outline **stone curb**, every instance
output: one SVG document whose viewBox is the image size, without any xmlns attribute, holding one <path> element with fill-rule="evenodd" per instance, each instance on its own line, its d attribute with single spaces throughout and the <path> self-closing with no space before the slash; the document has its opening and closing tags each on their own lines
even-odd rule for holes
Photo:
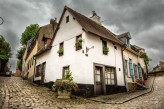
<svg viewBox="0 0 164 109">
<path fill-rule="evenodd" d="M 87 100 L 91 100 L 96 102 L 100 102 L 106 104 L 121 104 L 125 103 L 134 99 L 145 95 L 154 91 L 154 86 L 153 88 L 154 84 L 155 76 L 153 77 L 153 81 L 151 86 L 149 90 L 145 92 L 134 97 L 133 97 L 121 102 L 107 102 L 99 100 L 95 100 L 87 98 L 89 99 Z"/>
</svg>

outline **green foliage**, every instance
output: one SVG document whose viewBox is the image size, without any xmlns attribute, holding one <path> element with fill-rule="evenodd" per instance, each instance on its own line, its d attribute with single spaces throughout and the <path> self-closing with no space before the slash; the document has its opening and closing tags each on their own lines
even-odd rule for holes
<svg viewBox="0 0 164 109">
<path fill-rule="evenodd" d="M 23 54 L 25 50 L 25 48 L 27 41 L 34 37 L 39 29 L 39 25 L 37 24 L 32 24 L 29 26 L 27 26 L 25 30 L 22 34 L 20 41 L 23 47 L 22 47 L 17 51 L 17 55 L 18 61 L 17 66 L 21 71 L 22 67 L 22 62 Z"/>
<path fill-rule="evenodd" d="M 2 67 L 2 69 L 0 69 L 1 70 L 5 69 L 3 68 L 4 66 L 6 66 L 7 63 L 11 55 L 11 48 L 9 43 L 5 41 L 4 37 L 0 35 L 0 62 L 2 64 L 2 66 L 0 66 L 0 68 Z M 3 66 L 3 67 L 2 66 Z"/>
<path fill-rule="evenodd" d="M 20 48 L 17 52 L 17 57 L 20 61 L 22 59 L 24 51 L 25 51 L 25 47 Z"/>
<path fill-rule="evenodd" d="M 63 48 L 58 48 L 60 49 L 56 52 L 60 55 L 59 56 L 63 55 L 63 50 L 64 52 Z"/>
<path fill-rule="evenodd" d="M 78 87 L 76 83 L 72 81 L 66 80 L 56 80 L 56 81 L 53 86 L 53 89 L 54 87 L 55 91 L 59 91 L 63 92 L 65 90 L 69 92 L 74 91 L 76 91 Z"/>
<path fill-rule="evenodd" d="M 26 42 L 31 39 L 31 38 L 35 36 L 35 35 L 39 29 L 39 25 L 37 24 L 31 24 L 31 25 L 26 27 L 25 31 L 22 33 L 22 37 L 21 37 L 20 41 L 22 45 L 26 45 Z"/>
<path fill-rule="evenodd" d="M 78 38 L 80 39 L 76 40 L 75 46 L 76 48 L 76 50 L 78 50 L 82 48 L 82 40 L 83 42 L 82 38 Z"/>
<path fill-rule="evenodd" d="M 17 62 L 17 66 L 20 71 L 22 68 L 22 60 L 18 60 Z"/>
<path fill-rule="evenodd" d="M 68 71 L 66 71 L 64 79 L 71 81 L 73 81 L 72 73 L 69 69 Z"/>
<path fill-rule="evenodd" d="M 148 65 L 150 60 L 146 53 L 142 52 L 140 54 L 140 58 L 143 58 L 146 65 Z"/>
</svg>

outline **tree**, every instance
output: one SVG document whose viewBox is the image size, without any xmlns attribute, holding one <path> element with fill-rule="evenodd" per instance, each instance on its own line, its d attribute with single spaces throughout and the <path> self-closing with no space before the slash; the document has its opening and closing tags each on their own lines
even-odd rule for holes
<svg viewBox="0 0 164 109">
<path fill-rule="evenodd" d="M 17 65 L 18 69 L 20 69 L 21 71 L 22 67 L 22 61 L 24 60 L 22 60 L 25 49 L 25 47 L 21 47 L 17 52 L 17 56 L 18 60 Z"/>
<path fill-rule="evenodd" d="M 39 25 L 37 24 L 32 24 L 28 26 L 27 26 L 25 30 L 22 34 L 20 41 L 22 46 L 17 52 L 17 57 L 18 59 L 17 66 L 21 71 L 22 69 L 22 62 L 23 54 L 26 48 L 25 49 L 28 40 L 29 40 L 34 37 L 39 29 Z"/>
<path fill-rule="evenodd" d="M 31 24 L 31 25 L 26 27 L 25 31 L 22 33 L 22 37 L 21 37 L 20 41 L 22 45 L 26 45 L 26 42 L 32 38 L 33 37 L 34 37 L 37 32 L 39 28 L 39 25 L 37 24 Z"/>
<path fill-rule="evenodd" d="M 5 41 L 4 37 L 1 35 L 0 36 L 0 72 L 3 72 L 4 71 L 4 67 L 5 67 L 11 55 L 11 48 L 9 43 Z"/>
<path fill-rule="evenodd" d="M 146 71 L 148 74 L 148 67 L 150 59 L 149 59 L 148 55 L 144 52 L 140 52 L 140 58 L 143 58 L 144 60 L 144 62 L 146 66 Z"/>
</svg>

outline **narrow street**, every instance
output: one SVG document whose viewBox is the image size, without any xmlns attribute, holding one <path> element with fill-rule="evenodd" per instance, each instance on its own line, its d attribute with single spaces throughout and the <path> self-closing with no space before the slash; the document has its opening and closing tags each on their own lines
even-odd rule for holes
<svg viewBox="0 0 164 109">
<path fill-rule="evenodd" d="M 74 97 L 74 95 L 72 99 L 65 100 L 56 98 L 56 94 L 48 89 L 44 87 L 35 85 L 27 81 L 20 78 L 14 77 L 0 77 L 0 109 L 59 109 L 84 109 L 134 109 L 164 109 L 164 82 L 164 76 L 156 76 L 154 83 L 154 91 L 150 93 L 132 100 L 122 104 L 105 104 L 100 102 L 96 102 L 86 99 L 79 97 Z"/>
</svg>

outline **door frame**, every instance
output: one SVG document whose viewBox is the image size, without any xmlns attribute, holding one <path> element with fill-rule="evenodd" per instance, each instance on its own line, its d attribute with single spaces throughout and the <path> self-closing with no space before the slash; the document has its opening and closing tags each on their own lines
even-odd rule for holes
<svg viewBox="0 0 164 109">
<path fill-rule="evenodd" d="M 94 95 L 98 95 L 96 93 L 96 78 L 95 73 L 96 67 L 101 67 L 102 69 L 102 74 L 101 78 L 102 86 L 102 92 L 105 96 L 106 92 L 105 82 L 105 78 L 104 75 L 105 77 L 105 72 L 104 65 L 95 63 L 93 65 L 93 69 L 94 83 Z"/>
<path fill-rule="evenodd" d="M 41 69 L 41 84 L 44 84 L 45 78 L 45 74 L 46 66 L 46 62 L 44 62 L 40 65 L 42 66 Z M 43 73 L 43 69 L 44 67 L 44 72 Z M 45 65 L 45 69 L 44 66 L 44 64 Z"/>
<path fill-rule="evenodd" d="M 115 68 L 115 86 L 117 86 L 117 71 L 116 67 L 103 64 L 95 63 L 93 63 L 93 70 L 94 84 L 94 95 L 98 95 L 96 93 L 96 82 L 95 73 L 96 67 L 102 67 L 102 91 L 105 96 L 106 94 L 106 90 L 105 77 L 105 67 L 110 67 Z"/>
</svg>

